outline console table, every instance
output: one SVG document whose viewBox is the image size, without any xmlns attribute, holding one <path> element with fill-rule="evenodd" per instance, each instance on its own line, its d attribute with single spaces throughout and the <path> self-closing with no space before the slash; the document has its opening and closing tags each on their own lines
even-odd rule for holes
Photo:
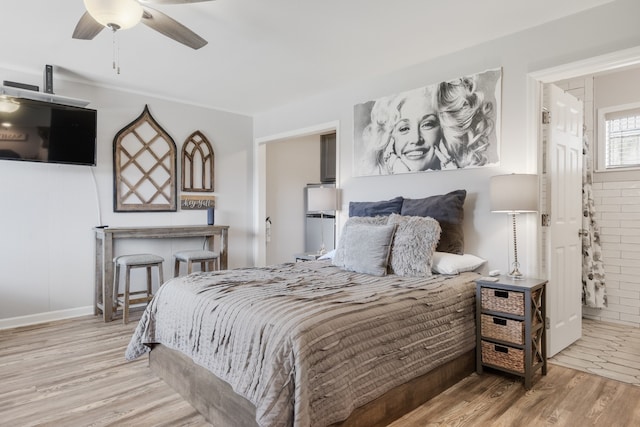
<svg viewBox="0 0 640 427">
<path fill-rule="evenodd" d="M 220 269 L 227 269 L 228 241 L 228 226 L 212 225 L 185 225 L 181 226 L 139 227 L 115 227 L 95 228 L 95 279 L 94 314 L 98 315 L 102 311 L 104 322 L 111 321 L 113 317 L 113 305 L 112 301 L 114 274 L 113 261 L 116 241 L 120 239 L 156 239 L 195 237 L 203 237 L 207 239 L 207 247 L 213 250 L 214 236 L 220 236 Z M 108 303 L 105 304 L 105 296 Z"/>
</svg>

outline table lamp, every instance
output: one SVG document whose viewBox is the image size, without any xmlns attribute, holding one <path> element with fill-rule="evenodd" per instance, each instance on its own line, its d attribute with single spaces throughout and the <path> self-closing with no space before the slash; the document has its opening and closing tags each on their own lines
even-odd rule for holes
<svg viewBox="0 0 640 427">
<path fill-rule="evenodd" d="M 539 199 L 538 176 L 533 174 L 510 174 L 490 177 L 490 203 L 492 212 L 503 213 L 509 214 L 512 218 L 513 234 L 514 260 L 511 271 L 508 275 L 514 279 L 523 279 L 524 275 L 520 272 L 518 259 L 517 248 L 516 215 L 521 213 L 536 212 Z"/>
</svg>

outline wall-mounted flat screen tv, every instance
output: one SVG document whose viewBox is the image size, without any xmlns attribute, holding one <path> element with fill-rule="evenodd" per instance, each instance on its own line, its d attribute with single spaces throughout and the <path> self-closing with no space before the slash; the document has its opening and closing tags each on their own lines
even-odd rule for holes
<svg viewBox="0 0 640 427">
<path fill-rule="evenodd" d="M 3 95 L 0 98 L 0 160 L 16 160 L 96 166 L 96 137 L 97 115 L 96 110 L 80 107 L 64 105 Z"/>
</svg>

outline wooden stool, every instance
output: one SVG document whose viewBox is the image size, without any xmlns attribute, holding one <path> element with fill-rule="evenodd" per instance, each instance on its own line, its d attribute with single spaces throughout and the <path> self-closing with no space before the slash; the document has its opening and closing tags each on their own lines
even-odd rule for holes
<svg viewBox="0 0 640 427">
<path fill-rule="evenodd" d="M 187 250 L 185 251 L 181 251 L 174 254 L 175 263 L 174 270 L 174 277 L 179 277 L 180 262 L 187 262 L 187 275 L 192 272 L 193 263 L 201 263 L 201 271 L 208 271 L 219 270 L 219 253 L 206 250 Z"/>
<path fill-rule="evenodd" d="M 152 281 L 151 270 L 154 266 L 158 268 L 158 275 L 159 285 L 163 285 L 163 274 L 162 265 L 164 261 L 162 257 L 151 254 L 135 254 L 133 255 L 126 255 L 115 257 L 113 261 L 115 269 L 114 274 L 113 299 L 114 303 L 114 312 L 121 306 L 123 310 L 123 323 L 128 323 L 129 308 L 131 304 L 148 303 L 152 298 Z M 130 292 L 130 270 L 133 268 L 146 268 L 147 272 L 147 289 L 143 291 Z M 120 294 L 119 289 L 119 285 L 120 267 L 126 267 L 125 282 L 125 286 L 124 293 Z M 131 300 L 131 296 L 141 295 L 145 295 Z"/>
</svg>

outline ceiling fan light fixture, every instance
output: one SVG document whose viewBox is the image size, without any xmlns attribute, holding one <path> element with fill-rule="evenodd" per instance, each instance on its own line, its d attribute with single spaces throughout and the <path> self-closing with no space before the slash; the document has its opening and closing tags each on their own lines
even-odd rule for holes
<svg viewBox="0 0 640 427">
<path fill-rule="evenodd" d="M 5 113 L 12 113 L 16 111 L 20 108 L 20 104 L 5 96 L 0 96 L 0 112 Z"/>
<path fill-rule="evenodd" d="M 100 24 L 113 29 L 127 29 L 132 27 L 139 23 L 142 17 L 143 9 L 141 5 L 135 0 L 84 0 L 85 7 L 91 16 Z"/>
</svg>

